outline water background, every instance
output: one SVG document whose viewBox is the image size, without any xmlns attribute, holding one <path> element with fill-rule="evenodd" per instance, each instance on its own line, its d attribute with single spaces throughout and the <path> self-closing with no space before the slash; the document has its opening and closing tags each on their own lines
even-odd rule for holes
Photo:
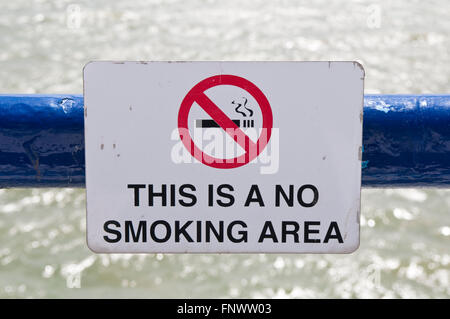
<svg viewBox="0 0 450 319">
<path fill-rule="evenodd" d="M 450 93 L 449 1 L 234 1 L 143 1 L 52 1 L 0 0 L 0 93 L 82 93 L 82 68 L 89 60 L 358 60 L 366 69 L 365 93 Z M 95 255 L 87 247 L 85 241 L 85 192 L 80 189 L 0 189 L 0 297 L 92 298 L 115 297 L 124 298 L 297 297 L 347 298 L 386 297 L 450 297 L 450 190 L 426 189 L 364 189 L 362 193 L 361 245 L 358 251 L 350 255 L 165 255 L 161 254 L 135 255 Z"/>
</svg>

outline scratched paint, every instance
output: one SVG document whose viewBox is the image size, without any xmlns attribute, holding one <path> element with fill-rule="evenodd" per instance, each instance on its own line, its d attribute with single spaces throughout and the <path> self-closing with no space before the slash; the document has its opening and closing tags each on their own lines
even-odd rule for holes
<svg viewBox="0 0 450 319">
<path fill-rule="evenodd" d="M 83 121 L 83 98 L 78 95 L 1 95 L 0 100 L 0 187 L 59 186 L 82 186 L 84 182 L 84 152 Z"/>
</svg>

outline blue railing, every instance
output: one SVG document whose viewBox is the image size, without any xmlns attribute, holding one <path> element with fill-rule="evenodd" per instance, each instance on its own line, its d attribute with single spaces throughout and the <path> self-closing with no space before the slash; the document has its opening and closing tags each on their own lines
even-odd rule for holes
<svg viewBox="0 0 450 319">
<path fill-rule="evenodd" d="M 364 100 L 363 153 L 362 185 L 366 187 L 450 187 L 450 95 L 366 95 Z M 82 95 L 0 95 L 0 187 L 85 187 L 85 178 L 83 100 Z"/>
</svg>

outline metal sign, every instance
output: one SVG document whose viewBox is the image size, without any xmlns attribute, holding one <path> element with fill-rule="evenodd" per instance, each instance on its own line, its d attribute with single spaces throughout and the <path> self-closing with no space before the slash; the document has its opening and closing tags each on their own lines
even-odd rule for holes
<svg viewBox="0 0 450 319">
<path fill-rule="evenodd" d="M 95 252 L 175 252 L 182 253 L 195 252 L 350 253 L 359 247 L 359 226 L 361 170 L 363 86 L 364 72 L 360 64 L 353 62 L 90 62 L 84 69 L 87 212 L 87 245 Z"/>
</svg>

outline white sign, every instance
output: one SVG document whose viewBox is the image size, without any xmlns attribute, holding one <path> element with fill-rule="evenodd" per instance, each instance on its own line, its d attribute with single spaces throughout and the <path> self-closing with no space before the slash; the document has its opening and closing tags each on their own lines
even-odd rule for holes
<svg viewBox="0 0 450 319">
<path fill-rule="evenodd" d="M 350 253 L 359 247 L 359 226 L 361 171 L 363 90 L 364 71 L 360 64 L 353 62 L 90 62 L 84 68 L 87 211 L 87 245 L 95 252 L 176 252 L 180 253 L 197 252 Z"/>
</svg>

